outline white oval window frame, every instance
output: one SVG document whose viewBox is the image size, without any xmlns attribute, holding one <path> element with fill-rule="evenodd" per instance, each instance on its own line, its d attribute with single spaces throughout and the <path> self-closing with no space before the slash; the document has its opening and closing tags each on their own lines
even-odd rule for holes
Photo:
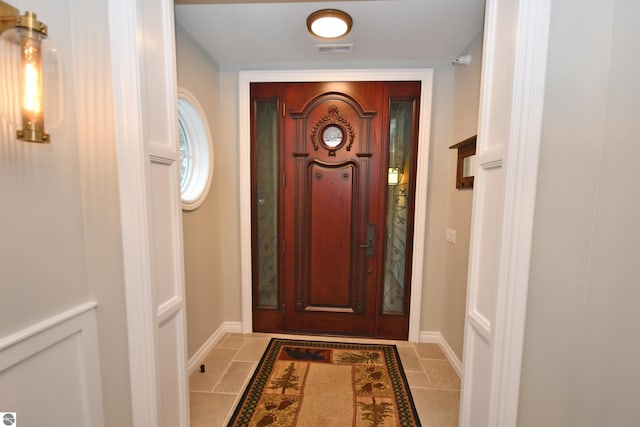
<svg viewBox="0 0 640 427">
<path fill-rule="evenodd" d="M 210 188 L 213 172 L 213 147 L 211 133 L 203 109 L 193 94 L 184 88 L 178 88 L 178 104 L 177 108 L 178 120 L 182 123 L 191 156 L 190 175 L 186 180 L 184 186 L 180 188 L 181 194 L 182 209 L 188 211 L 197 209 L 203 203 L 207 196 Z"/>
</svg>

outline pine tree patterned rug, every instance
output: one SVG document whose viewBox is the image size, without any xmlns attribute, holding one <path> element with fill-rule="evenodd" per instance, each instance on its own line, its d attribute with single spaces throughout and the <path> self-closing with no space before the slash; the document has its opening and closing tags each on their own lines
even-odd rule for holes
<svg viewBox="0 0 640 427">
<path fill-rule="evenodd" d="M 421 426 L 396 347 L 392 345 L 342 343 L 292 340 L 273 338 L 267 348 L 229 422 L 229 426 L 281 427 L 296 426 L 322 427 L 327 426 L 345 427 L 352 426 L 362 427 Z"/>
</svg>

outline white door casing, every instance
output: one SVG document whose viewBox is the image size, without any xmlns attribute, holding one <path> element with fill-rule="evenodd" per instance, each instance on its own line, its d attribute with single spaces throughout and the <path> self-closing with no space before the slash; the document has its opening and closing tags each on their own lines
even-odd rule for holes
<svg viewBox="0 0 640 427">
<path fill-rule="evenodd" d="M 242 301 L 242 333 L 252 333 L 251 238 L 251 175 L 250 142 L 250 84 L 254 82 L 339 81 L 421 81 L 420 107 L 414 224 L 413 248 L 409 326 L 409 341 L 418 342 L 420 332 L 420 318 L 423 275 L 423 264 L 425 245 L 428 172 L 432 109 L 433 69 L 380 69 L 378 70 L 292 70 L 260 71 L 240 71 L 239 76 L 239 159 L 241 231 L 241 279 Z"/>
<path fill-rule="evenodd" d="M 119 183 L 122 225 L 133 420 L 134 426 L 189 426 L 186 349 L 186 324 L 181 213 L 177 131 L 177 95 L 173 0 L 109 0 L 110 34 L 119 171 Z"/>
<path fill-rule="evenodd" d="M 544 91 L 550 11 L 550 0 L 488 0 L 486 6 L 484 48 L 477 149 L 477 168 L 475 176 L 463 362 L 463 374 L 459 424 L 464 427 L 510 427 L 516 425 L 528 283 Z"/>
</svg>

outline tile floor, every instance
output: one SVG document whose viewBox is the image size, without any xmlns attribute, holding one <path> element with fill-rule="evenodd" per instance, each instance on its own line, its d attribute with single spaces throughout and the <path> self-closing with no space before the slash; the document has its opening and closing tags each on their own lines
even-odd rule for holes
<svg viewBox="0 0 640 427">
<path fill-rule="evenodd" d="M 197 370 L 190 376 L 191 427 L 210 427 L 225 426 L 232 414 L 233 410 L 261 357 L 271 337 L 354 342 L 371 342 L 371 340 L 351 338 L 323 337 L 259 334 L 226 334 L 204 360 L 205 374 Z M 424 427 L 456 427 L 458 423 L 458 413 L 460 393 L 460 381 L 437 344 L 417 344 L 401 341 L 375 341 L 395 344 L 398 349 L 420 419 Z"/>
</svg>

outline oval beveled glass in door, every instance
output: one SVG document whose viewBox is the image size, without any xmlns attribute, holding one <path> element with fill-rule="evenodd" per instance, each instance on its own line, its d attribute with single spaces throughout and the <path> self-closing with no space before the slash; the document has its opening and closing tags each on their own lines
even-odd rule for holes
<svg viewBox="0 0 640 427">
<path fill-rule="evenodd" d="M 410 174 L 412 160 L 411 156 L 413 136 L 414 110 L 414 101 L 390 101 L 389 152 L 386 224 L 386 241 L 383 294 L 383 313 L 403 313 L 405 309 L 405 293 L 407 254 L 407 235 L 409 222 L 409 210 L 410 182 L 413 178 Z"/>
<path fill-rule="evenodd" d="M 278 233 L 278 103 L 276 99 L 266 101 L 256 101 L 255 105 L 256 133 L 255 161 L 256 169 L 256 184 L 255 199 L 257 238 L 257 268 L 253 273 L 258 275 L 254 280 L 258 282 L 257 291 L 257 304 L 262 307 L 278 307 L 278 247 L 277 243 Z"/>
</svg>

